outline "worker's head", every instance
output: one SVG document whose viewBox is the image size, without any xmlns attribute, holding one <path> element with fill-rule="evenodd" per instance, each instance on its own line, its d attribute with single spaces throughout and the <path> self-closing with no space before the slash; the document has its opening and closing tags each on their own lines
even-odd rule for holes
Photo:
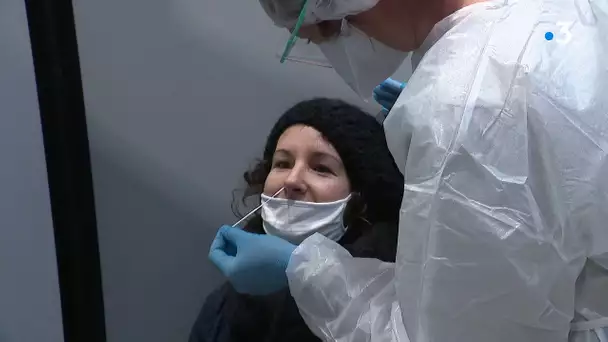
<svg viewBox="0 0 608 342">
<path fill-rule="evenodd" d="M 271 196 L 284 187 L 277 197 L 281 199 L 312 203 L 344 202 L 343 221 L 346 226 L 350 226 L 356 221 L 371 223 L 380 222 L 397 222 L 400 204 L 403 191 L 403 177 L 397 168 L 388 149 L 381 124 L 374 118 L 358 108 L 339 100 L 323 99 L 316 99 L 298 103 L 281 116 L 269 134 L 261 161 L 243 175 L 248 185 L 245 196 L 260 195 Z"/>
<path fill-rule="evenodd" d="M 289 59 L 291 49 L 298 38 L 307 39 L 318 45 L 330 64 L 343 79 L 363 98 L 369 97 L 374 87 L 397 70 L 409 52 L 419 48 L 435 24 L 453 12 L 472 3 L 485 0 L 305 0 L 260 0 L 262 7 L 276 25 L 289 30 L 293 36 L 286 44 L 282 60 Z"/>
<path fill-rule="evenodd" d="M 285 28 L 291 31 L 299 26 L 297 36 L 304 39 L 308 39 L 317 44 L 335 38 L 341 33 L 343 19 L 369 36 L 395 49 L 406 52 L 414 50 L 420 46 L 430 30 L 436 23 L 453 12 L 472 3 L 479 2 L 484 0 L 324 0 L 259 0 L 266 13 L 277 26 Z M 302 19 L 300 25 L 298 25 L 298 19 Z"/>
</svg>

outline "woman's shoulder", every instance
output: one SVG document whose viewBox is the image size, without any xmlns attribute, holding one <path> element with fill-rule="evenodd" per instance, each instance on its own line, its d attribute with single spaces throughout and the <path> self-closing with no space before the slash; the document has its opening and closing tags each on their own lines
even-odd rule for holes
<svg viewBox="0 0 608 342">
<path fill-rule="evenodd" d="M 288 340 L 294 342 L 307 341 L 305 342 L 320 341 L 310 331 L 300 316 L 297 306 L 290 295 L 288 289 L 266 296 L 250 296 L 237 293 L 229 283 L 225 283 L 210 294 L 207 298 L 192 329 L 189 342 L 225 342 L 248 341 L 284 341 Z"/>
<path fill-rule="evenodd" d="M 265 323 L 267 308 L 267 304 L 253 297 L 237 293 L 227 281 L 207 296 L 194 325 L 191 332 L 189 342 L 204 342 L 211 341 L 223 342 L 240 341 L 240 334 L 254 338 L 261 337 L 265 334 L 266 323 Z"/>
</svg>

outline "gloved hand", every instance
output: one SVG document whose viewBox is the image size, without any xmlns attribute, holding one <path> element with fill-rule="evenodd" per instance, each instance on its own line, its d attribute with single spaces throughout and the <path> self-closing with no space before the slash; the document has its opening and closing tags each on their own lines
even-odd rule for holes
<svg viewBox="0 0 608 342">
<path fill-rule="evenodd" d="M 406 84 L 395 80 L 388 77 L 384 82 L 374 88 L 373 92 L 375 101 L 383 107 L 383 110 L 386 114 L 390 111 Z"/>
<path fill-rule="evenodd" d="M 297 246 L 275 236 L 248 233 L 240 229 L 225 225 L 220 228 L 210 248 L 209 258 L 229 280 L 237 292 L 252 295 L 266 295 L 280 290 L 288 285 L 286 271 L 291 255 Z"/>
</svg>

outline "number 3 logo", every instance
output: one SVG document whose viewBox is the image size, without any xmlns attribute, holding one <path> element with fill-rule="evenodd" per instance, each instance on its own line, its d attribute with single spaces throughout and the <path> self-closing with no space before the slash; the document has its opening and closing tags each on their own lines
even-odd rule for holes
<svg viewBox="0 0 608 342">
<path fill-rule="evenodd" d="M 569 43 L 572 38 L 572 34 L 570 30 L 573 24 L 572 23 L 562 22 L 558 22 L 557 25 L 560 29 L 560 36 L 563 37 L 556 41 L 561 44 L 565 44 Z"/>
</svg>

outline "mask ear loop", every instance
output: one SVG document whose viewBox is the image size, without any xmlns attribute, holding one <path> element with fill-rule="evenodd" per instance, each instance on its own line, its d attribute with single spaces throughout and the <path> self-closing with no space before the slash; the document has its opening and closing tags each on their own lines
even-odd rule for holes
<svg viewBox="0 0 608 342">
<path fill-rule="evenodd" d="M 354 192 L 352 195 L 351 199 L 348 204 L 348 206 L 357 206 L 362 205 L 362 209 L 360 209 L 358 213 L 352 213 L 353 208 L 348 208 L 347 206 L 347 211 L 349 211 L 353 214 L 347 214 L 350 216 L 350 220 L 345 216 L 345 220 L 352 221 L 349 223 L 352 223 L 358 219 L 366 223 L 370 226 L 373 224 L 363 216 L 367 210 L 367 203 L 363 199 L 360 193 Z"/>
<path fill-rule="evenodd" d="M 364 217 L 365 212 L 366 214 L 367 208 L 367 203 L 365 202 L 363 202 L 363 208 L 359 214 L 359 219 L 365 222 L 371 226 L 372 226 L 371 222 Z"/>
<path fill-rule="evenodd" d="M 365 218 L 365 214 L 367 211 L 367 203 L 363 198 L 363 196 L 359 193 L 357 193 L 357 196 L 360 200 L 362 204 L 362 207 L 358 214 L 357 218 L 371 226 L 372 226 L 372 223 L 368 220 Z"/>
</svg>

